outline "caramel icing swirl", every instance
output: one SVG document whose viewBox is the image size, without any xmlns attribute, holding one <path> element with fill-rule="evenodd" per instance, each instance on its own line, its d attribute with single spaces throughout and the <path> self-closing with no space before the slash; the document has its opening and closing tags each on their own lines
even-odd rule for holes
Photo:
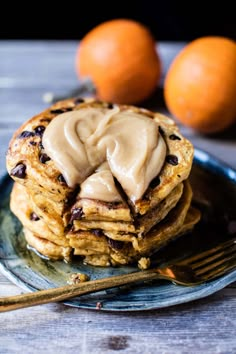
<svg viewBox="0 0 236 354">
<path fill-rule="evenodd" d="M 140 113 L 136 113 L 130 110 L 122 111 L 117 107 L 112 109 L 93 107 L 85 107 L 74 111 L 63 113 L 54 118 L 46 128 L 43 138 L 43 145 L 46 153 L 54 162 L 56 166 L 63 175 L 69 187 L 73 188 L 77 185 L 84 183 L 83 196 L 108 201 L 113 201 L 116 190 L 112 176 L 116 178 L 129 198 L 133 201 L 140 199 L 143 195 L 151 182 L 159 173 L 164 163 L 166 154 L 166 144 L 159 132 L 157 122 Z M 99 167 L 107 161 L 106 168 L 99 171 Z M 101 182 L 104 187 L 101 189 Z"/>
</svg>

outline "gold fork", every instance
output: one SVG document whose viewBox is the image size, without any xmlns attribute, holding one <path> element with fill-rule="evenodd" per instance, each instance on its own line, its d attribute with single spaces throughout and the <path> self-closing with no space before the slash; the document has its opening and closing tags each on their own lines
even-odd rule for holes
<svg viewBox="0 0 236 354">
<path fill-rule="evenodd" d="M 82 283 L 44 290 L 36 291 L 36 292 L 2 298 L 0 298 L 0 312 L 8 311 L 53 302 L 62 301 L 74 297 L 124 285 L 157 279 L 163 279 L 168 280 L 180 285 L 189 286 L 194 286 L 213 279 L 227 273 L 236 268 L 236 237 L 205 251 L 169 265 L 131 273 Z"/>
</svg>

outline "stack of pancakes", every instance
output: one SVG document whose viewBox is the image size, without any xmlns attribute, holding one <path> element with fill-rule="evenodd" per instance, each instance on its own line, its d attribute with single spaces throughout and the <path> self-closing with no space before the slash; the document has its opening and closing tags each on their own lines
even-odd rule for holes
<svg viewBox="0 0 236 354">
<path fill-rule="evenodd" d="M 91 98 L 87 99 L 70 99 L 58 102 L 43 112 L 29 120 L 16 131 L 10 142 L 6 158 L 7 170 L 15 182 L 12 190 L 10 206 L 12 211 L 22 223 L 26 240 L 29 246 L 40 254 L 51 259 L 64 259 L 68 261 L 75 256 L 81 256 L 85 263 L 100 266 L 106 266 L 137 263 L 143 268 L 149 267 L 149 258 L 170 241 L 191 230 L 200 218 L 199 211 L 191 206 L 192 196 L 192 190 L 188 179 L 192 166 L 194 150 L 192 145 L 180 132 L 174 121 L 163 115 L 139 107 L 123 105 L 115 105 L 120 111 L 133 112 L 155 120 L 159 127 L 159 132 L 165 142 L 167 151 L 164 163 L 158 175 L 151 181 L 142 198 L 135 200 L 130 199 L 114 177 L 114 182 L 120 195 L 119 200 L 109 201 L 100 200 L 81 196 L 81 185 L 69 186 L 53 160 L 46 154 L 42 141 L 45 130 L 52 120 L 65 112 L 85 109 L 89 107 L 106 110 L 113 109 L 114 105 Z"/>
</svg>

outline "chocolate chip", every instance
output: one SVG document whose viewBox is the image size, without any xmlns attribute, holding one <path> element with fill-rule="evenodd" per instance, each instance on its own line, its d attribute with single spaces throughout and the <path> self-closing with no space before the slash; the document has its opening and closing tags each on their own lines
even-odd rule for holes
<svg viewBox="0 0 236 354">
<path fill-rule="evenodd" d="M 26 176 L 26 167 L 23 163 L 19 163 L 16 167 L 12 169 L 10 174 L 15 177 L 22 179 L 24 179 Z"/>
<path fill-rule="evenodd" d="M 155 177 L 152 181 L 151 180 L 150 187 L 153 188 L 157 187 L 160 183 L 160 177 L 159 176 Z"/>
<path fill-rule="evenodd" d="M 104 234 L 102 230 L 100 229 L 94 229 L 92 230 L 93 234 L 95 234 L 97 236 L 102 237 L 100 236 L 104 236 Z"/>
<path fill-rule="evenodd" d="M 75 99 L 74 102 L 75 104 L 79 104 L 84 102 L 84 99 L 79 97 Z"/>
<path fill-rule="evenodd" d="M 44 122 L 48 123 L 51 122 L 51 118 L 43 118 L 39 120 L 41 121 L 39 122 Z"/>
<path fill-rule="evenodd" d="M 80 220 L 84 214 L 82 208 L 76 208 L 72 210 L 72 213 L 71 218 L 69 223 L 71 223 L 75 220 Z"/>
<path fill-rule="evenodd" d="M 122 202 L 118 201 L 113 201 L 115 202 L 109 202 L 106 204 L 108 208 L 109 209 L 113 209 L 117 208 L 120 204 Z"/>
<path fill-rule="evenodd" d="M 58 177 L 58 181 L 62 184 L 67 184 L 65 179 L 63 175 L 61 173 Z"/>
<path fill-rule="evenodd" d="M 150 195 L 148 193 L 143 196 L 143 200 L 148 201 L 150 200 Z"/>
<path fill-rule="evenodd" d="M 108 238 L 108 244 L 113 248 L 119 250 L 123 248 L 124 244 L 124 242 L 115 240 Z"/>
<path fill-rule="evenodd" d="M 36 213 L 34 212 L 33 211 L 30 215 L 30 220 L 32 221 L 36 221 L 40 220 L 40 219 Z"/>
<path fill-rule="evenodd" d="M 170 164 L 175 166 L 178 165 L 178 157 L 174 155 L 167 155 L 166 158 L 166 162 Z"/>
<path fill-rule="evenodd" d="M 107 103 L 107 108 L 109 109 L 113 109 L 114 107 L 115 106 L 111 103 Z"/>
<path fill-rule="evenodd" d="M 69 111 L 73 110 L 73 107 L 61 107 L 63 108 L 59 108 L 51 109 L 50 112 L 54 114 L 61 114 L 66 112 Z"/>
<path fill-rule="evenodd" d="M 159 128 L 159 133 L 162 135 L 166 134 L 164 132 L 164 131 L 160 125 L 159 127 L 158 130 Z"/>
<path fill-rule="evenodd" d="M 38 144 L 34 141 L 30 141 L 29 144 L 33 146 L 37 145 Z"/>
<path fill-rule="evenodd" d="M 22 133 L 21 131 L 21 135 L 20 133 L 17 138 L 19 139 L 31 137 L 35 136 L 35 133 L 30 131 L 23 131 Z"/>
<path fill-rule="evenodd" d="M 174 134 L 171 134 L 169 137 L 170 140 L 180 140 L 182 139 L 178 136 Z"/>
<path fill-rule="evenodd" d="M 42 141 L 40 141 L 39 144 L 39 148 L 43 150 L 44 148 L 43 143 L 42 145 Z"/>
<path fill-rule="evenodd" d="M 43 154 L 40 154 L 39 159 L 40 162 L 44 164 L 48 161 L 51 160 L 49 156 L 45 153 L 41 153 Z"/>
<path fill-rule="evenodd" d="M 63 109 L 51 109 L 50 112 L 56 114 L 60 114 L 65 112 L 65 110 Z"/>
<path fill-rule="evenodd" d="M 43 134 L 45 130 L 45 126 L 39 126 L 34 129 L 36 135 L 41 137 Z"/>
</svg>

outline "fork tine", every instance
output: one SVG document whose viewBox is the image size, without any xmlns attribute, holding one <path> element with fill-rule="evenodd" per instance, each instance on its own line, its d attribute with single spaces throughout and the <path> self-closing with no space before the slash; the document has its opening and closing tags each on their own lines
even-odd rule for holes
<svg viewBox="0 0 236 354">
<path fill-rule="evenodd" d="M 236 238 L 233 238 L 210 249 L 202 252 L 198 254 L 191 256 L 179 262 L 179 264 L 187 265 L 191 265 L 195 262 L 202 260 L 200 259 L 205 259 L 212 255 L 213 255 L 219 251 L 223 251 L 223 250 L 235 245 L 236 243 Z"/>
<path fill-rule="evenodd" d="M 235 262 L 236 265 L 235 259 L 236 261 L 236 252 L 234 251 L 230 253 L 225 257 L 220 258 L 220 259 L 213 262 L 207 262 L 197 269 L 194 269 L 194 270 L 197 275 L 201 275 L 210 271 L 213 270 L 217 271 L 217 268 L 224 265 L 227 266 L 229 265 L 227 264 L 232 264 Z"/>
<path fill-rule="evenodd" d="M 225 274 L 231 270 L 236 269 L 236 257 L 235 255 L 231 257 L 231 259 L 226 260 L 222 260 L 221 265 L 219 261 L 218 264 L 214 263 L 211 268 L 212 268 L 211 271 L 208 267 L 208 269 L 204 269 L 204 273 L 200 274 L 197 271 L 197 276 L 201 279 L 205 281 L 212 279 L 221 275 Z"/>
<path fill-rule="evenodd" d="M 236 243 L 235 243 L 231 246 L 229 246 L 225 248 L 221 249 L 217 252 L 210 256 L 210 257 L 206 255 L 205 258 L 201 258 L 201 260 L 197 262 L 191 262 L 191 268 L 196 271 L 200 268 L 205 267 L 209 264 L 214 263 L 212 262 L 217 263 L 217 261 L 221 259 L 226 260 L 228 256 L 235 253 L 236 255 Z"/>
</svg>

